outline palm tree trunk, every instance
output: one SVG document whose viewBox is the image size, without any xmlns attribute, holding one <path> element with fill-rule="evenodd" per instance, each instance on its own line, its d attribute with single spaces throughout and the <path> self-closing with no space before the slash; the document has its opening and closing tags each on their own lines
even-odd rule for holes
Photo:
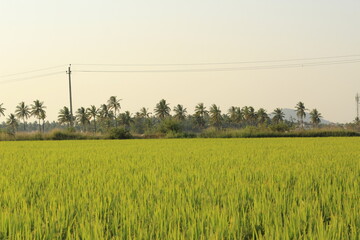
<svg viewBox="0 0 360 240">
<path fill-rule="evenodd" d="M 302 125 L 302 128 L 304 128 L 304 120 L 303 116 L 301 121 Z"/>
<path fill-rule="evenodd" d="M 41 134 L 41 126 L 40 119 L 38 119 L 39 121 L 38 125 L 39 123 L 39 131 Z"/>
<path fill-rule="evenodd" d="M 115 126 L 117 129 L 117 121 L 116 112 L 116 108 L 115 110 Z"/>
<path fill-rule="evenodd" d="M 24 133 L 26 130 L 26 126 L 25 123 L 26 125 L 25 119 L 23 119 L 24 129 Z"/>
<path fill-rule="evenodd" d="M 96 126 L 96 118 L 94 118 L 94 130 L 96 134 L 96 129 L 97 131 Z"/>
</svg>

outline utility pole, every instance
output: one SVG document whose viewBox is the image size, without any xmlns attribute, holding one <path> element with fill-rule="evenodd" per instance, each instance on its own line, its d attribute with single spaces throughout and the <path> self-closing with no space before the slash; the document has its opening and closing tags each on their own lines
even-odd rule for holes
<svg viewBox="0 0 360 240">
<path fill-rule="evenodd" d="M 359 94 L 357 93 L 355 97 L 356 103 L 357 114 L 356 121 L 359 121 L 359 112 L 360 98 Z"/>
<path fill-rule="evenodd" d="M 73 126 L 73 118 L 72 103 L 72 97 L 71 82 L 71 63 L 68 68 L 68 71 L 66 73 L 68 74 L 69 80 L 69 90 L 70 104 L 70 108 L 71 122 L 71 126 Z"/>
</svg>

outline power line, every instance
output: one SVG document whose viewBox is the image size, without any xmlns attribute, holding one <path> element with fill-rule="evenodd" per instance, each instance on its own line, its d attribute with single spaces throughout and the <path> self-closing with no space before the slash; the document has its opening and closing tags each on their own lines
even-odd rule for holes
<svg viewBox="0 0 360 240">
<path fill-rule="evenodd" d="M 73 72 L 94 73 L 161 73 L 184 72 L 211 72 L 230 71 L 253 70 L 279 69 L 284 68 L 293 68 L 310 67 L 317 66 L 332 65 L 343 64 L 356 63 L 360 62 L 360 59 L 354 59 L 350 60 L 346 60 L 330 61 L 322 62 L 300 63 L 291 64 L 273 65 L 267 65 L 253 66 L 243 67 L 221 68 L 215 68 L 193 69 L 171 69 L 149 70 L 85 70 L 73 70 Z"/>
<path fill-rule="evenodd" d="M 57 65 L 59 66 L 55 66 L 46 68 L 39 69 L 23 72 L 11 74 L 3 75 L 0 76 L 0 78 L 7 78 L 13 76 L 26 74 L 31 73 L 43 71 L 54 69 L 66 66 L 64 65 Z"/>
<path fill-rule="evenodd" d="M 304 64 L 305 68 L 307 66 L 318 66 L 329 65 L 346 64 L 356 63 L 360 62 L 360 59 L 353 59 L 351 60 L 335 61 L 330 62 L 326 62 L 312 63 L 306 63 Z"/>
<path fill-rule="evenodd" d="M 146 64 L 101 64 L 97 63 L 93 64 L 82 64 L 84 63 L 73 64 L 74 67 L 74 65 L 83 66 L 191 66 L 212 65 L 229 65 L 244 64 L 265 63 L 287 62 L 302 61 L 320 60 L 325 59 L 330 59 L 349 58 L 360 57 L 360 54 L 356 54 L 352 55 L 347 55 L 331 56 L 321 57 L 301 58 L 287 59 L 271 60 L 267 60 L 247 61 L 225 62 L 210 62 L 204 63 L 206 62 L 200 63 L 168 63 Z M 352 59 L 347 59 L 350 60 Z"/>
<path fill-rule="evenodd" d="M 329 65 L 344 64 L 356 63 L 360 62 L 360 54 L 354 54 L 352 55 L 345 55 L 321 57 L 303 58 L 291 59 L 269 60 L 254 61 L 232 62 L 191 63 L 169 64 L 74 64 L 80 66 L 125 66 L 123 67 L 132 66 L 142 66 L 146 67 L 164 66 L 192 66 L 219 65 L 244 64 L 267 63 L 293 62 L 298 61 L 304 61 L 301 63 L 274 64 L 268 65 L 258 65 L 238 67 L 220 67 L 210 68 L 188 69 L 177 69 L 139 70 L 90 70 L 86 69 L 82 70 L 73 70 L 73 72 L 104 73 L 157 73 L 188 72 L 211 72 L 230 71 L 253 70 L 278 69 L 285 68 L 293 68 L 317 66 Z M 51 67 L 16 73 L 13 74 L 1 75 L 0 79 L 7 79 L 4 81 L 0 81 L 0 84 L 21 81 L 55 75 L 59 74 L 64 72 L 54 72 L 46 74 L 12 79 L 8 79 L 9 77 L 44 71 L 59 68 L 67 65 L 59 65 Z M 328 59 L 333 61 L 325 61 L 309 62 L 307 61 L 322 60 Z"/>
<path fill-rule="evenodd" d="M 60 74 L 64 74 L 64 71 L 60 71 L 62 72 L 56 72 L 40 75 L 38 75 L 30 77 L 19 78 L 6 80 L 4 81 L 0 81 L 0 84 L 3 84 L 16 82 L 28 80 L 32 79 L 45 77 L 48 76 L 56 75 Z"/>
<path fill-rule="evenodd" d="M 326 59 L 334 59 L 349 58 L 360 57 L 360 54 L 354 54 L 352 55 L 348 55 L 328 56 L 322 57 L 300 58 L 289 59 L 269 60 L 248 61 L 228 62 L 219 62 L 197 63 L 182 63 L 176 64 L 172 63 L 168 64 L 129 64 L 74 64 L 72 65 L 85 66 L 125 66 L 123 67 L 130 66 L 185 66 L 218 65 L 228 65 L 243 64 L 266 63 L 287 62 L 302 61 L 306 61 Z M 43 71 L 54 69 L 67 66 L 64 63 L 63 65 L 59 65 L 46 68 L 39 69 L 28 71 L 23 72 L 4 75 L 0 75 L 0 79 L 4 78 L 8 78 L 14 76 Z M 356 61 L 359 59 L 345 59 L 343 60 L 335 60 L 338 61 Z M 133 71 L 136 72 L 144 72 L 141 70 L 139 71 Z M 254 66 L 255 70 L 259 66 Z M 261 65 L 260 68 L 264 68 Z M 117 70 L 113 72 L 118 72 Z M 172 72 L 173 70 L 169 71 Z M 188 70 L 191 71 L 193 70 Z"/>
</svg>

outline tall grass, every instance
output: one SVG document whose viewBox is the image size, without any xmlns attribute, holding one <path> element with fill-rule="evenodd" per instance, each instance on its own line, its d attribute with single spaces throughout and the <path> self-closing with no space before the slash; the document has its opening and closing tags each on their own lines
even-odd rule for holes
<svg viewBox="0 0 360 240">
<path fill-rule="evenodd" d="M 92 140 L 99 139 L 103 139 L 107 138 L 107 136 L 99 133 L 96 134 L 88 132 L 73 132 L 65 130 L 54 129 L 54 130 L 45 133 L 33 132 L 18 132 L 15 134 L 9 134 L 4 132 L 0 132 L 0 141 L 18 141 L 41 140 L 79 140 L 94 139 Z"/>
<path fill-rule="evenodd" d="M 144 134 L 136 134 L 132 135 L 129 131 L 122 128 L 114 128 L 105 133 L 76 132 L 65 130 L 55 129 L 49 132 L 44 133 L 34 132 L 18 132 L 15 134 L 10 134 L 6 132 L 0 132 L 0 141 L 8 141 L 53 140 L 87 140 L 110 139 L 127 139 L 131 138 L 140 139 L 176 138 L 266 138 L 273 137 L 271 138 L 280 137 L 341 137 L 360 136 L 359 132 L 352 130 L 348 130 L 340 128 L 325 128 L 301 130 L 294 130 L 283 132 L 270 129 L 272 128 L 260 127 L 249 127 L 241 129 L 218 129 L 211 127 L 197 133 L 193 132 L 183 132 L 169 131 L 165 133 L 161 132 L 148 132 Z"/>
<path fill-rule="evenodd" d="M 360 239 L 360 192 L 360 157 L 359 138 L 283 138 L 279 139 L 174 139 L 115 141 L 0 142 L 0 235 L 2 239 Z"/>
<path fill-rule="evenodd" d="M 283 132 L 274 131 L 268 128 L 247 127 L 243 129 L 225 129 L 221 130 L 214 128 L 209 128 L 200 133 L 198 137 L 207 138 L 266 138 L 289 137 L 347 137 L 360 136 L 360 133 L 355 131 L 350 130 L 338 129 L 315 129 L 299 130 L 301 129 Z"/>
</svg>

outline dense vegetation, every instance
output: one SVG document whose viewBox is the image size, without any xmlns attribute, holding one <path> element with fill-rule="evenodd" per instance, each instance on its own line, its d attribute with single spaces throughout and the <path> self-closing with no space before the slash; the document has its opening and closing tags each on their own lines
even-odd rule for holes
<svg viewBox="0 0 360 240">
<path fill-rule="evenodd" d="M 100 141 L 30 142 L 0 142 L 0 207 L 0 239 L 260 239 L 360 239 L 359 191 L 360 153 L 360 138 L 343 138 L 299 139 L 219 139 Z"/>
<path fill-rule="evenodd" d="M 152 114 L 146 107 L 132 115 L 129 111 L 121 112 L 120 100 L 115 96 L 111 96 L 106 104 L 101 104 L 99 108 L 93 105 L 87 108 L 83 107 L 78 108 L 74 116 L 69 108 L 64 106 L 59 112 L 57 122 L 46 121 L 46 107 L 43 102 L 36 100 L 30 106 L 22 102 L 17 106 L 14 114 L 9 114 L 6 120 L 1 126 L 0 139 L 55 139 L 50 132 L 56 129 L 55 133 L 59 135 L 59 129 L 66 129 L 63 139 L 67 139 L 82 138 L 91 138 L 91 132 L 95 138 L 118 138 L 113 133 L 123 131 L 125 138 L 132 136 L 146 138 L 175 137 L 220 137 L 225 135 L 229 137 L 284 136 L 320 136 L 339 135 L 352 136 L 360 125 L 358 121 L 351 126 L 352 134 L 347 131 L 339 134 L 340 130 L 344 130 L 343 126 L 332 127 L 326 126 L 325 134 L 318 134 L 320 128 L 325 128 L 321 124 L 321 113 L 316 109 L 310 110 L 310 123 L 304 121 L 307 114 L 304 103 L 300 102 L 295 105 L 298 121 L 294 119 L 290 121 L 286 120 L 282 109 L 276 108 L 273 112 L 268 114 L 264 108 L 256 110 L 251 106 L 237 107 L 232 105 L 224 114 L 217 105 L 213 104 L 208 108 L 202 103 L 196 104 L 193 114 L 189 114 L 187 108 L 180 104 L 175 105 L 172 112 L 169 104 L 163 99 L 157 103 Z M 5 116 L 6 109 L 0 103 L 0 116 Z M 307 130 L 308 134 L 298 133 L 299 130 Z M 28 118 L 35 118 L 36 122 L 28 122 Z M 34 132 L 46 133 L 41 136 Z M 33 134 L 23 134 L 31 131 Z M 346 125 L 348 130 L 350 125 Z M 83 134 L 74 134 L 78 132 Z M 70 137 L 65 136 L 68 133 Z"/>
</svg>

